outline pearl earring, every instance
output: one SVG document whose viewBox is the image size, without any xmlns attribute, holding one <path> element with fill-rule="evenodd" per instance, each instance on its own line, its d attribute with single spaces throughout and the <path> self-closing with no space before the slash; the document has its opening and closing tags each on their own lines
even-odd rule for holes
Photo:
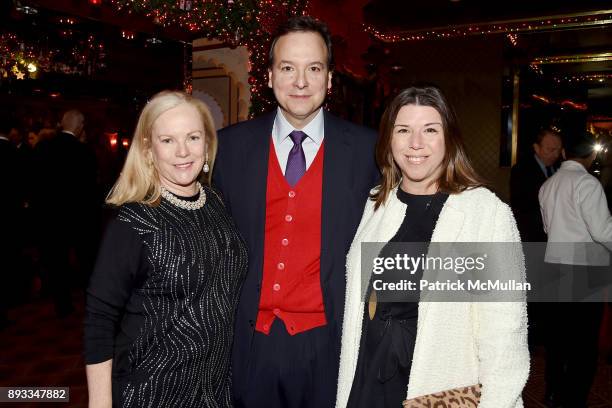
<svg viewBox="0 0 612 408">
<path fill-rule="evenodd" d="M 203 167 L 203 171 L 204 173 L 208 173 L 210 170 L 210 168 L 208 162 L 208 153 L 206 150 L 205 163 Z"/>
</svg>

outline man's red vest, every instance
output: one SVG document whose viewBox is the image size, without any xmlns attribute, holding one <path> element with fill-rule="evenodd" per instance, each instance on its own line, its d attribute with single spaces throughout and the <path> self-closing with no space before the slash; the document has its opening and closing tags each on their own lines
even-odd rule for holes
<svg viewBox="0 0 612 408">
<path fill-rule="evenodd" d="M 322 185 L 324 145 L 320 147 L 314 160 L 306 172 L 293 188 L 288 184 L 280 168 L 273 142 L 270 145 L 267 185 L 263 277 L 256 330 L 268 334 L 273 321 L 277 317 L 283 321 L 289 334 L 294 335 L 326 324 L 325 312 L 320 279 Z"/>
</svg>

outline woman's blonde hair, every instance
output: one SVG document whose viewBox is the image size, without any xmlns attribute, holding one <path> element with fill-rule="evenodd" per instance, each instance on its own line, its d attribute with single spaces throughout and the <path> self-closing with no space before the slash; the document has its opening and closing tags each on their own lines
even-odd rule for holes
<svg viewBox="0 0 612 408">
<path fill-rule="evenodd" d="M 369 198 L 375 202 L 375 210 L 385 203 L 391 191 L 399 185 L 402 176 L 399 168 L 393 158 L 391 144 L 395 122 L 401 108 L 406 105 L 427 106 L 435 108 L 441 116 L 444 135 L 445 152 L 442 163 L 443 171 L 435 182 L 439 191 L 451 194 L 455 194 L 465 190 L 482 186 L 488 184 L 475 171 L 467 155 L 461 135 L 457 118 L 454 110 L 443 93 L 438 87 L 431 85 L 409 87 L 403 90 L 394 98 L 385 111 L 381 120 L 379 135 L 376 147 L 376 160 L 382 175 L 380 183 L 376 191 Z"/>
<path fill-rule="evenodd" d="M 158 204 L 161 192 L 161 186 L 159 176 L 153 164 L 151 149 L 153 123 L 165 112 L 185 103 L 196 108 L 200 115 L 204 127 L 209 169 L 209 173 L 203 173 L 199 180 L 205 184 L 209 184 L 217 149 L 217 139 L 215 127 L 209 110 L 203 102 L 196 98 L 183 92 L 175 91 L 162 91 L 154 96 L 143 109 L 139 117 L 130 148 L 120 176 L 106 198 L 106 203 L 118 206 L 130 202 L 136 202 L 154 206 Z"/>
</svg>

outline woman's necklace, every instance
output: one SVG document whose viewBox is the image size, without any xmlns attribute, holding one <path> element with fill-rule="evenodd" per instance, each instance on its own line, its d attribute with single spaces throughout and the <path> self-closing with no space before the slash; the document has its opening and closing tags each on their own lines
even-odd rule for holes
<svg viewBox="0 0 612 408">
<path fill-rule="evenodd" d="M 430 199 L 427 203 L 425 207 L 425 211 L 428 211 L 436 195 L 435 193 L 434 195 L 432 195 Z"/>
<path fill-rule="evenodd" d="M 199 189 L 199 198 L 195 201 L 190 201 L 179 198 L 175 195 L 162 186 L 161 189 L 161 193 L 162 197 L 177 207 L 189 210 L 195 210 L 199 209 L 203 207 L 206 201 L 206 194 L 201 184 L 197 181 L 197 186 Z"/>
<path fill-rule="evenodd" d="M 424 212 L 427 212 L 430 208 L 431 207 L 434 200 L 438 194 L 438 192 L 432 194 L 429 200 L 425 205 L 424 210 Z M 417 196 L 419 195 L 408 193 L 407 193 L 402 190 L 403 193 L 407 196 L 411 195 L 413 196 Z M 405 203 L 407 207 L 411 207 L 411 205 L 407 203 Z M 417 208 L 416 207 L 413 203 L 412 206 L 413 208 Z"/>
</svg>

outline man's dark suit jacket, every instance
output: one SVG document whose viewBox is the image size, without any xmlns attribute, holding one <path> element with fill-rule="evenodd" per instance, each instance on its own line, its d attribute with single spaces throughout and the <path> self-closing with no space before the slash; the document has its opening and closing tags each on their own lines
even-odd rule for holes
<svg viewBox="0 0 612 408">
<path fill-rule="evenodd" d="M 93 150 L 69 133 L 61 132 L 51 139 L 40 142 L 36 147 L 34 154 L 37 182 L 34 204 L 41 217 L 46 228 L 54 230 L 52 234 L 73 234 L 74 229 L 89 228 L 95 213 L 99 207 L 97 187 L 97 171 L 96 158 Z"/>
<path fill-rule="evenodd" d="M 0 244 L 4 249 L 10 242 L 15 240 L 15 234 L 17 231 L 18 219 L 22 196 L 22 179 L 21 174 L 22 168 L 16 147 L 9 141 L 4 139 L 0 139 L 0 189 L 1 193 L 0 206 L 0 224 L 2 228 L 0 235 Z M 4 260 L 0 258 L 0 266 Z M 0 247 L 0 254 L 2 250 Z"/>
<path fill-rule="evenodd" d="M 522 241 L 527 242 L 547 242 L 547 237 L 544 230 L 538 197 L 539 189 L 547 179 L 533 154 L 527 155 L 514 166 L 511 171 L 510 185 L 511 207 L 514 213 Z"/>
<path fill-rule="evenodd" d="M 95 249 L 98 230 L 100 201 L 98 196 L 96 156 L 92 149 L 69 133 L 60 132 L 52 138 L 38 143 L 34 152 L 34 159 L 37 182 L 32 198 L 34 210 L 39 218 L 39 225 L 43 242 L 66 245 L 67 242 L 88 243 L 89 258 L 95 257 Z M 86 265 L 87 274 L 93 265 Z M 89 264 L 94 259 L 88 259 Z"/>
<path fill-rule="evenodd" d="M 17 148 L 9 141 L 4 139 L 0 139 L 0 189 L 2 192 L 2 198 L 0 201 L 0 213 L 3 217 L 7 215 L 7 219 L 14 219 L 15 213 L 20 204 L 20 184 L 21 180 L 20 173 L 22 169 L 18 159 L 19 158 Z"/>
<path fill-rule="evenodd" d="M 23 283 L 18 278 L 21 271 L 17 269 L 18 240 L 16 238 L 19 232 L 19 221 L 20 213 L 22 181 L 20 174 L 22 167 L 18 159 L 18 151 L 10 141 L 0 138 L 0 272 L 3 280 L 0 290 L 0 327 L 6 319 L 5 313 L 10 299 L 15 299 L 14 294 L 17 283 Z"/>
<path fill-rule="evenodd" d="M 275 112 L 235 125 L 219 131 L 218 153 L 216 157 L 213 182 L 223 195 L 226 204 L 248 246 L 249 260 L 248 274 L 244 283 L 236 316 L 233 355 L 234 389 L 235 397 L 239 395 L 244 384 L 239 383 L 236 373 L 245 373 L 248 366 L 251 343 L 258 311 L 262 278 L 265 227 L 268 162 Z M 346 255 L 358 226 L 370 190 L 376 183 L 379 177 L 374 154 L 376 135 L 373 131 L 342 120 L 326 112 L 324 116 L 324 160 L 322 202 L 320 276 L 328 327 L 333 336 L 337 351 L 336 370 L 339 364 L 340 342 L 344 307 Z"/>
</svg>

